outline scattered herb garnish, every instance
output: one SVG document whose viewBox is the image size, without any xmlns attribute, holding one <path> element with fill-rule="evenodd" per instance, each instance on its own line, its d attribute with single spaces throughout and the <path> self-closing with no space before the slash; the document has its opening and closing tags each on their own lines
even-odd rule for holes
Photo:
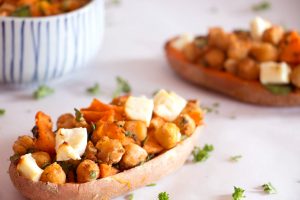
<svg viewBox="0 0 300 200">
<path fill-rule="evenodd" d="M 5 109 L 0 109 L 0 116 L 3 116 L 5 113 L 6 112 Z"/>
<path fill-rule="evenodd" d="M 126 200 L 133 200 L 134 198 L 134 194 L 132 192 L 130 195 L 129 193 L 126 197 Z"/>
<path fill-rule="evenodd" d="M 234 186 L 234 193 L 232 193 L 232 199 L 235 200 L 242 200 L 240 199 L 245 198 L 244 194 L 245 190 L 241 188 L 237 187 Z"/>
<path fill-rule="evenodd" d="M 234 156 L 232 156 L 228 159 L 233 162 L 238 162 L 242 157 L 242 155 L 238 155 Z"/>
<path fill-rule="evenodd" d="M 124 79 L 118 76 L 116 79 L 117 83 L 117 87 L 113 94 L 113 96 L 114 98 L 119 96 L 123 93 L 129 93 L 131 92 L 131 88 L 127 80 Z"/>
<path fill-rule="evenodd" d="M 276 95 L 286 95 L 290 93 L 291 91 L 292 93 L 293 88 L 291 86 L 287 85 L 264 85 L 265 88 L 272 93 Z"/>
<path fill-rule="evenodd" d="M 44 169 L 52 163 L 47 162 L 45 163 L 40 167 L 43 169 Z"/>
<path fill-rule="evenodd" d="M 195 162 L 202 162 L 208 159 L 209 157 L 209 152 L 212 152 L 214 149 L 213 145 L 211 145 L 205 144 L 204 148 L 202 149 L 199 147 L 195 147 L 192 153 L 193 157 L 194 157 L 193 160 Z"/>
<path fill-rule="evenodd" d="M 91 126 L 92 130 L 93 133 L 96 129 L 96 124 L 95 126 L 94 122 L 91 122 Z"/>
<path fill-rule="evenodd" d="M 16 153 L 17 154 L 15 154 L 12 156 L 10 156 L 10 160 L 12 163 L 16 163 L 20 158 L 20 155 Z"/>
<path fill-rule="evenodd" d="M 252 10 L 255 11 L 263 11 L 267 10 L 271 8 L 271 4 L 267 1 L 263 1 L 259 3 L 252 6 Z"/>
<path fill-rule="evenodd" d="M 217 102 L 214 103 L 210 106 L 202 106 L 202 107 L 206 113 L 210 113 L 215 112 L 213 113 L 217 114 L 220 112 L 216 109 L 219 108 L 220 104 Z"/>
<path fill-rule="evenodd" d="M 264 191 L 265 192 L 269 194 L 276 194 L 277 192 L 276 188 L 269 182 L 270 183 L 263 184 L 262 187 Z"/>
<path fill-rule="evenodd" d="M 229 116 L 230 119 L 236 119 L 236 116 L 234 115 Z"/>
<path fill-rule="evenodd" d="M 145 186 L 150 187 L 156 186 L 156 184 L 154 183 L 152 183 Z"/>
<path fill-rule="evenodd" d="M 90 171 L 90 178 L 92 179 L 96 179 L 97 178 L 97 174 L 96 171 Z"/>
<path fill-rule="evenodd" d="M 135 139 L 133 140 L 137 140 L 136 136 L 133 132 L 129 131 L 125 131 L 125 133 L 124 133 L 126 137 L 129 137 Z"/>
<path fill-rule="evenodd" d="M 78 121 L 79 122 L 84 121 L 83 115 L 78 109 L 74 108 L 75 112 L 75 117 L 77 122 Z"/>
<path fill-rule="evenodd" d="M 36 99 L 40 99 L 50 95 L 54 93 L 54 89 L 51 88 L 45 85 L 40 85 L 42 86 L 39 86 L 37 90 L 33 93 L 33 97 Z"/>
<path fill-rule="evenodd" d="M 91 87 L 87 88 L 87 92 L 93 95 L 96 95 L 100 93 L 100 85 L 97 83 L 95 83 L 95 85 Z"/>
<path fill-rule="evenodd" d="M 17 8 L 12 14 L 12 16 L 21 17 L 27 17 L 31 16 L 30 9 L 30 7 L 28 6 L 24 6 Z"/>
<path fill-rule="evenodd" d="M 189 137 L 187 135 L 183 135 L 182 133 L 180 140 L 182 141 L 186 139 L 187 138 Z"/>
<path fill-rule="evenodd" d="M 159 200 L 169 200 L 169 194 L 165 192 L 161 192 L 160 194 L 159 192 L 158 199 Z"/>
</svg>

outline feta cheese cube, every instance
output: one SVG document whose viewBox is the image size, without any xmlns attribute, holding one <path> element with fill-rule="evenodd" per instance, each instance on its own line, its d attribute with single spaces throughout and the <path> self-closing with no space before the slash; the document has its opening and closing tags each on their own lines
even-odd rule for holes
<svg viewBox="0 0 300 200">
<path fill-rule="evenodd" d="M 132 120 L 139 120 L 145 122 L 149 127 L 152 116 L 154 105 L 154 103 L 152 99 L 149 99 L 145 97 L 134 97 L 130 96 L 127 100 L 125 104 L 125 112 L 128 117 Z"/>
<path fill-rule="evenodd" d="M 273 62 L 264 62 L 260 64 L 260 82 L 263 84 L 287 84 L 291 81 L 289 79 L 291 71 L 291 70 L 288 64 L 284 62 L 279 63 Z"/>
<path fill-rule="evenodd" d="M 21 157 L 17 165 L 17 171 L 23 176 L 35 182 L 39 181 L 40 178 L 43 171 L 37 164 L 35 160 L 32 156 L 31 153 L 29 153 L 22 156 Z"/>
<path fill-rule="evenodd" d="M 260 17 L 257 17 L 253 19 L 250 23 L 250 29 L 251 35 L 254 39 L 259 40 L 260 40 L 265 30 L 271 27 L 273 25 L 270 22 Z"/>
<path fill-rule="evenodd" d="M 174 121 L 184 108 L 186 106 L 187 102 L 185 99 L 172 92 L 169 93 L 164 90 L 161 90 L 155 95 L 154 100 L 154 112 L 159 116 L 168 121 Z"/>
<path fill-rule="evenodd" d="M 179 37 L 173 41 L 172 40 L 171 46 L 180 51 L 182 51 L 185 46 L 189 43 L 190 43 L 194 40 L 194 36 L 190 34 L 186 33 L 184 34 L 183 34 Z"/>
<path fill-rule="evenodd" d="M 80 128 L 66 129 L 63 128 L 59 129 L 56 135 L 56 143 L 57 161 L 63 161 L 57 159 L 60 158 L 64 160 L 67 160 L 77 158 L 74 160 L 79 160 L 80 158 L 84 153 L 86 148 L 87 142 L 87 132 L 86 128 Z"/>
</svg>

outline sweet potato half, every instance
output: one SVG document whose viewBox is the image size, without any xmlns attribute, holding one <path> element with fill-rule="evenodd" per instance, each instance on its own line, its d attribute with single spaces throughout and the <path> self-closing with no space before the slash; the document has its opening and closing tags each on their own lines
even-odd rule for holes
<svg viewBox="0 0 300 200">
<path fill-rule="evenodd" d="M 200 86 L 223 94 L 243 102 L 260 105 L 281 107 L 294 106 L 300 106 L 300 91 L 298 90 L 291 92 L 286 95 L 276 95 L 272 93 L 265 88 L 257 81 L 245 80 L 229 73 L 218 70 L 213 69 L 191 63 L 185 59 L 183 54 L 171 46 L 171 43 L 175 38 L 168 41 L 165 45 L 165 50 L 166 56 L 171 68 L 181 77 L 186 80 L 192 83 Z"/>
<path fill-rule="evenodd" d="M 92 199 L 105 200 L 113 198 L 127 193 L 135 189 L 146 185 L 152 183 L 173 172 L 180 168 L 185 162 L 190 155 L 194 147 L 198 141 L 198 137 L 201 131 L 201 127 L 198 127 L 193 135 L 182 141 L 175 147 L 167 151 L 147 162 L 141 165 L 117 174 L 90 182 L 80 184 L 76 183 L 67 183 L 63 185 L 59 185 L 51 183 L 40 182 L 34 182 L 19 175 L 15 164 L 11 163 L 9 170 L 10 177 L 15 187 L 27 198 L 35 200 L 68 200 L 66 199 L 79 200 Z"/>
</svg>

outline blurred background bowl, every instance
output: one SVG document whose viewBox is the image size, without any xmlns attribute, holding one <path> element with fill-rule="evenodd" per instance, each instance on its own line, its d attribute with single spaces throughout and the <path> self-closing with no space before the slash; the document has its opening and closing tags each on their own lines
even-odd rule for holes
<svg viewBox="0 0 300 200">
<path fill-rule="evenodd" d="M 83 7 L 68 13 L 46 17 L 0 17 L 0 83 L 5 84 L 11 84 L 22 85 L 45 82 L 49 80 L 59 78 L 66 74 L 87 66 L 88 62 L 95 56 L 101 45 L 104 31 L 104 0 L 93 0 Z"/>
</svg>

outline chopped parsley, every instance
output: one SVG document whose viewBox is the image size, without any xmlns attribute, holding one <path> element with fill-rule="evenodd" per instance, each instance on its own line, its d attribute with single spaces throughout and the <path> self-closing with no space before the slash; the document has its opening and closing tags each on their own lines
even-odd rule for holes
<svg viewBox="0 0 300 200">
<path fill-rule="evenodd" d="M 0 116 L 3 116 L 5 113 L 6 112 L 5 109 L 0 109 Z"/>
<path fill-rule="evenodd" d="M 220 106 L 220 103 L 216 102 L 214 103 L 210 106 L 202 106 L 203 110 L 207 113 L 213 113 L 217 114 L 220 112 L 217 110 Z"/>
<path fill-rule="evenodd" d="M 262 187 L 264 191 L 265 192 L 269 194 L 276 194 L 277 192 L 276 188 L 269 182 L 269 183 L 264 184 L 260 187 Z"/>
<path fill-rule="evenodd" d="M 259 3 L 252 6 L 252 10 L 255 11 L 263 11 L 267 10 L 271 8 L 271 4 L 267 1 L 263 1 Z"/>
<path fill-rule="evenodd" d="M 238 155 L 234 156 L 232 156 L 228 159 L 233 162 L 238 162 L 242 157 L 242 155 Z"/>
<path fill-rule="evenodd" d="M 74 108 L 75 112 L 75 118 L 77 122 L 85 121 L 84 120 L 83 115 L 78 109 Z"/>
<path fill-rule="evenodd" d="M 156 184 L 154 183 L 152 183 L 145 186 L 150 187 L 156 186 Z"/>
<path fill-rule="evenodd" d="M 264 85 L 265 88 L 269 91 L 275 95 L 285 95 L 289 94 L 293 90 L 292 86 L 288 85 Z"/>
<path fill-rule="evenodd" d="M 125 93 L 130 93 L 131 91 L 131 87 L 128 82 L 128 81 L 118 76 L 116 79 L 117 83 L 117 87 L 114 92 L 113 95 L 114 98 L 119 96 L 124 93 L 127 94 Z"/>
<path fill-rule="evenodd" d="M 169 200 L 169 194 L 165 192 L 161 192 L 160 194 L 159 192 L 158 199 L 159 200 Z"/>
<path fill-rule="evenodd" d="M 92 170 L 91 172 L 90 170 L 90 178 L 92 179 L 96 179 L 97 178 L 97 174 L 96 171 Z"/>
<path fill-rule="evenodd" d="M 132 193 L 128 195 L 127 194 L 126 199 L 129 200 L 133 200 L 134 198 L 134 194 Z"/>
<path fill-rule="evenodd" d="M 245 198 L 244 194 L 245 190 L 241 188 L 237 187 L 234 186 L 234 192 L 232 194 L 232 200 L 242 200 L 240 199 Z"/>
<path fill-rule="evenodd" d="M 34 91 L 33 96 L 34 98 L 38 100 L 39 99 L 41 99 L 54 93 L 54 89 L 51 88 L 45 85 L 41 85 L 41 87 L 40 85 L 36 91 Z"/>
<path fill-rule="evenodd" d="M 202 162 L 208 159 L 209 157 L 209 153 L 213 151 L 214 149 L 213 145 L 211 145 L 205 144 L 205 145 L 202 150 L 200 147 L 195 147 L 192 153 L 193 157 L 194 157 L 193 160 L 195 162 Z"/>
<path fill-rule="evenodd" d="M 87 90 L 86 91 L 91 94 L 94 95 L 100 94 L 100 85 L 97 83 L 95 83 L 95 85 L 91 87 L 87 88 Z"/>
<path fill-rule="evenodd" d="M 96 130 L 96 126 L 93 121 L 92 123 L 91 121 L 91 125 L 92 131 L 95 131 Z"/>
<path fill-rule="evenodd" d="M 30 7 L 28 6 L 24 6 L 17 8 L 12 14 L 12 16 L 21 17 L 27 17 L 31 16 L 30 9 Z"/>
</svg>

